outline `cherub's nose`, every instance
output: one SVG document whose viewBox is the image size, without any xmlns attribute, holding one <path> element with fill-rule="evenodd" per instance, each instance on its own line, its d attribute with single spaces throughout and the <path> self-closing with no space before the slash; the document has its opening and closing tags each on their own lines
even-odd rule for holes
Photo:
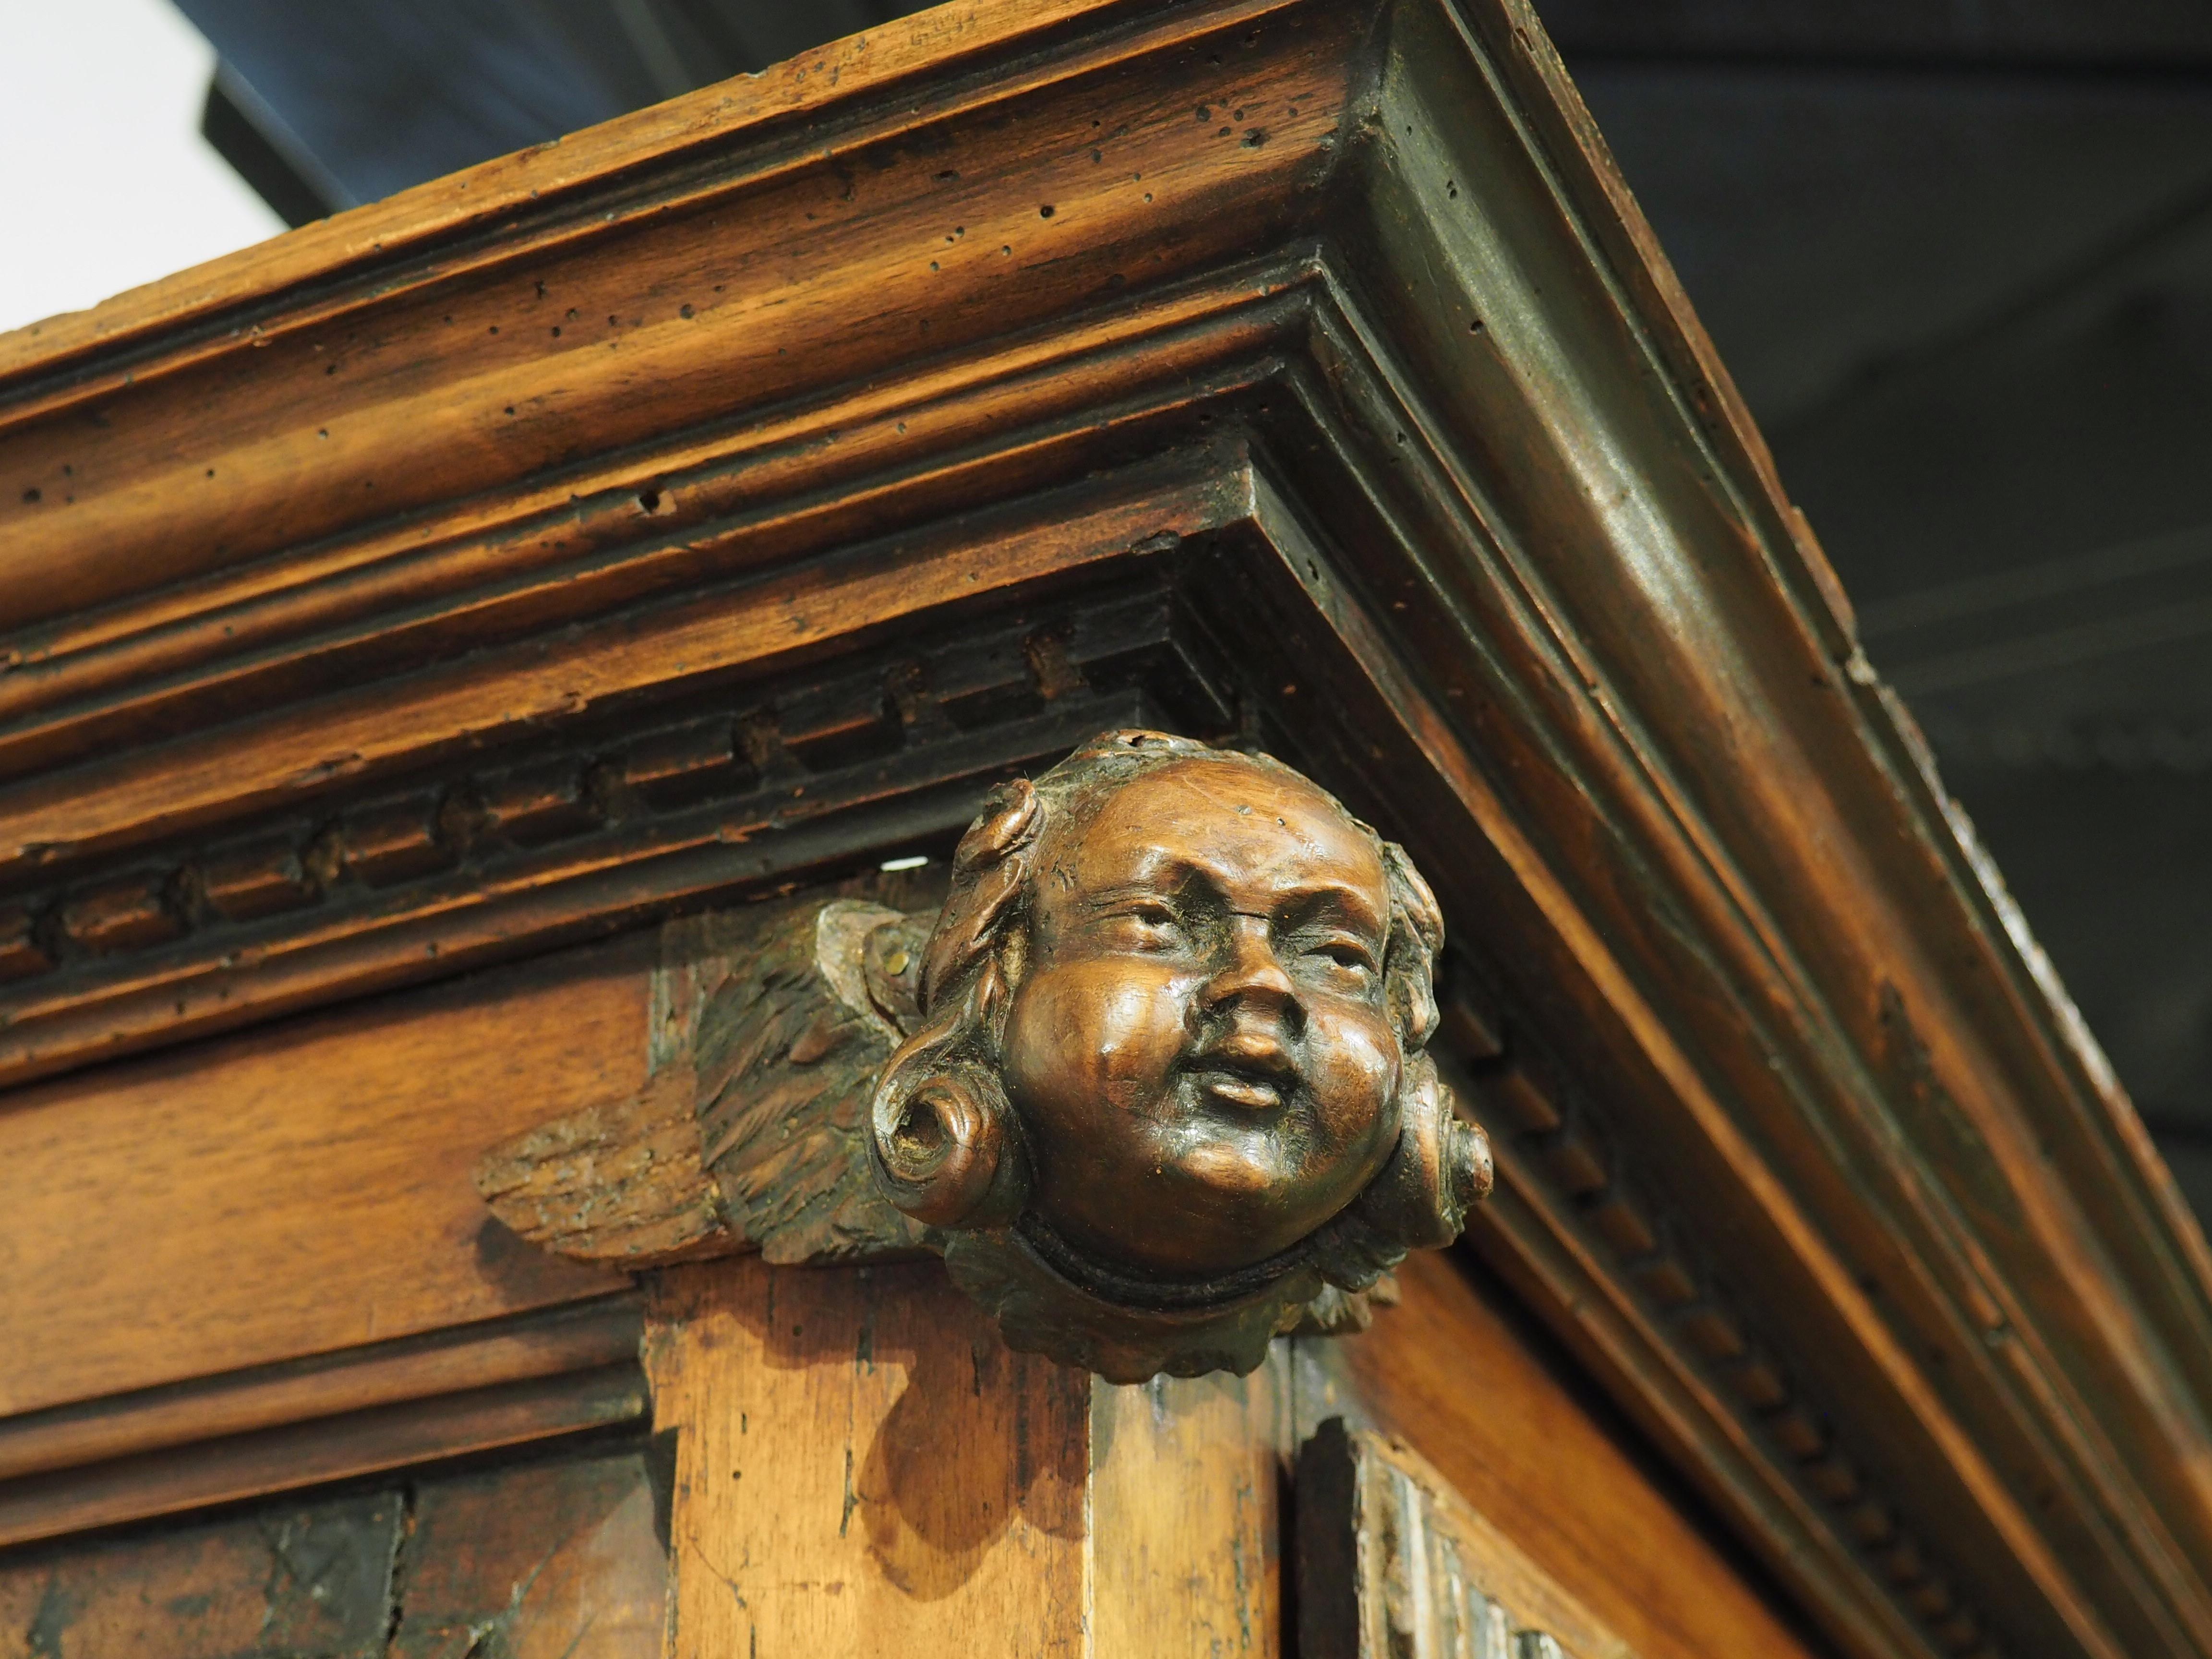
<svg viewBox="0 0 2212 1659">
<path fill-rule="evenodd" d="M 1201 1000 L 1210 1012 L 1236 1003 L 1268 1007 L 1280 1012 L 1296 1005 L 1296 988 L 1274 954 L 1266 919 L 1235 913 L 1229 917 L 1228 935 L 1220 964 L 1201 988 Z"/>
</svg>

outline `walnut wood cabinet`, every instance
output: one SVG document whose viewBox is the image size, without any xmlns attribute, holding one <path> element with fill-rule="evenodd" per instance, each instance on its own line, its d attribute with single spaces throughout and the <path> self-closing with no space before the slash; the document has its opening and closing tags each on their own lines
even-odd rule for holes
<svg viewBox="0 0 2212 1659">
<path fill-rule="evenodd" d="M 2181 1656 L 2212 1653 L 2212 1255 L 1897 703 L 1855 645 L 1850 611 L 1523 0 L 963 0 L 363 209 L 0 343 L 0 1656 L 240 1655 L 1379 1654 Z M 1447 918 L 1437 1062 L 1494 1146 L 1498 1188 L 1451 1253 L 1412 1260 L 1364 1333 L 1283 1337 L 1258 1371 L 1117 1386 L 1009 1349 L 930 1261 L 817 1267 L 738 1255 L 632 1273 L 536 1249 L 492 1217 L 472 1179 L 485 1154 L 550 1119 L 659 1098 L 702 930 L 793 894 L 921 901 L 989 787 L 1132 725 L 1261 747 L 1311 774 L 1413 854 Z"/>
</svg>

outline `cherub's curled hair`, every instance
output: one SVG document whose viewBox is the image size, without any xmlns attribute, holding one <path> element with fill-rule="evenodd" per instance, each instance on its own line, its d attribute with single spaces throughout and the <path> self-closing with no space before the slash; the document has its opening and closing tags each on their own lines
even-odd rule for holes
<svg viewBox="0 0 2212 1659">
<path fill-rule="evenodd" d="M 923 955 L 917 989 L 921 1023 L 887 1063 L 872 1100 L 870 1139 L 880 1176 L 898 1207 L 931 1226 L 961 1229 L 1008 1224 L 1021 1213 L 1029 1184 L 1001 1077 L 1001 1047 L 1009 1004 L 1030 954 L 1030 896 L 1040 854 L 1051 833 L 1080 829 L 1108 796 L 1146 772 L 1189 758 L 1219 758 L 1311 783 L 1275 760 L 1153 732 L 1129 730 L 1101 734 L 1035 781 L 1017 781 L 995 791 L 954 854 L 951 891 Z M 1443 942 L 1443 921 L 1433 894 L 1402 850 L 1347 812 L 1344 815 L 1376 848 L 1386 874 L 1389 911 L 1383 966 L 1383 999 L 1402 1054 L 1400 1149 L 1366 1193 L 1313 1240 L 1317 1263 L 1328 1279 L 1359 1289 L 1413 1246 L 1455 1235 L 1461 1210 L 1480 1193 L 1426 1190 L 1454 1186 L 1433 1143 L 1450 1137 L 1449 1111 L 1425 1048 L 1438 1022 L 1432 975 Z"/>
</svg>

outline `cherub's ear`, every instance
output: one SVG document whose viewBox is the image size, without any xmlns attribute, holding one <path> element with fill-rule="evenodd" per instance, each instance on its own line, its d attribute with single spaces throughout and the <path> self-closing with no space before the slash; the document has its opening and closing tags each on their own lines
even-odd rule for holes
<svg viewBox="0 0 2212 1659">
<path fill-rule="evenodd" d="M 869 1123 L 871 1150 L 884 1191 L 897 1209 L 926 1225 L 949 1229 L 987 1224 L 998 1206 L 990 1203 L 1006 1164 L 1004 1092 L 989 1070 L 972 1060 L 946 1060 L 931 1065 L 926 1057 L 920 1066 L 889 1068 L 873 1099 Z"/>
<path fill-rule="evenodd" d="M 1424 1055 L 1413 1062 L 1401 1095 L 1401 1131 L 1396 1152 L 1353 1206 L 1370 1225 L 1410 1249 L 1442 1247 L 1462 1231 L 1468 1211 L 1489 1193 L 1495 1176 L 1487 1138 L 1480 1127 L 1457 1116 L 1449 1090 L 1441 1083 L 1433 1060 Z"/>
<path fill-rule="evenodd" d="M 898 1210 L 927 1226 L 950 1229 L 994 1225 L 1013 1219 L 1027 1188 L 1018 1137 L 1008 1133 L 1009 1103 L 996 1066 L 975 1050 L 976 1032 L 1004 992 L 995 963 L 987 960 L 956 1005 L 938 1012 L 886 1061 L 871 1101 L 866 1127 L 870 1153 L 883 1191 Z"/>
<path fill-rule="evenodd" d="M 1436 962 L 1443 948 L 1443 919 L 1432 891 L 1399 844 L 1384 841 L 1381 845 L 1394 910 L 1393 957 L 1385 988 L 1391 1017 L 1408 1049 L 1424 1048 L 1439 1022 L 1433 986 Z"/>
</svg>

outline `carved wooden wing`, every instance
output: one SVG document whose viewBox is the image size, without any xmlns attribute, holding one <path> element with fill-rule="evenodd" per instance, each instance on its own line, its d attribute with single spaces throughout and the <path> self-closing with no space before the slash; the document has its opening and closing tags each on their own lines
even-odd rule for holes
<svg viewBox="0 0 2212 1659">
<path fill-rule="evenodd" d="M 500 1220 L 526 1240 L 567 1256 L 631 1267 L 757 1249 L 771 1262 L 823 1261 L 902 1254 L 919 1246 L 921 1231 L 876 1193 L 860 1139 L 874 1079 L 913 1013 L 912 984 L 929 920 L 856 899 L 759 908 L 672 925 L 663 934 L 663 965 L 656 977 L 655 1069 L 647 1087 L 632 1098 L 563 1116 L 495 1150 L 477 1167 L 477 1184 Z"/>
</svg>

